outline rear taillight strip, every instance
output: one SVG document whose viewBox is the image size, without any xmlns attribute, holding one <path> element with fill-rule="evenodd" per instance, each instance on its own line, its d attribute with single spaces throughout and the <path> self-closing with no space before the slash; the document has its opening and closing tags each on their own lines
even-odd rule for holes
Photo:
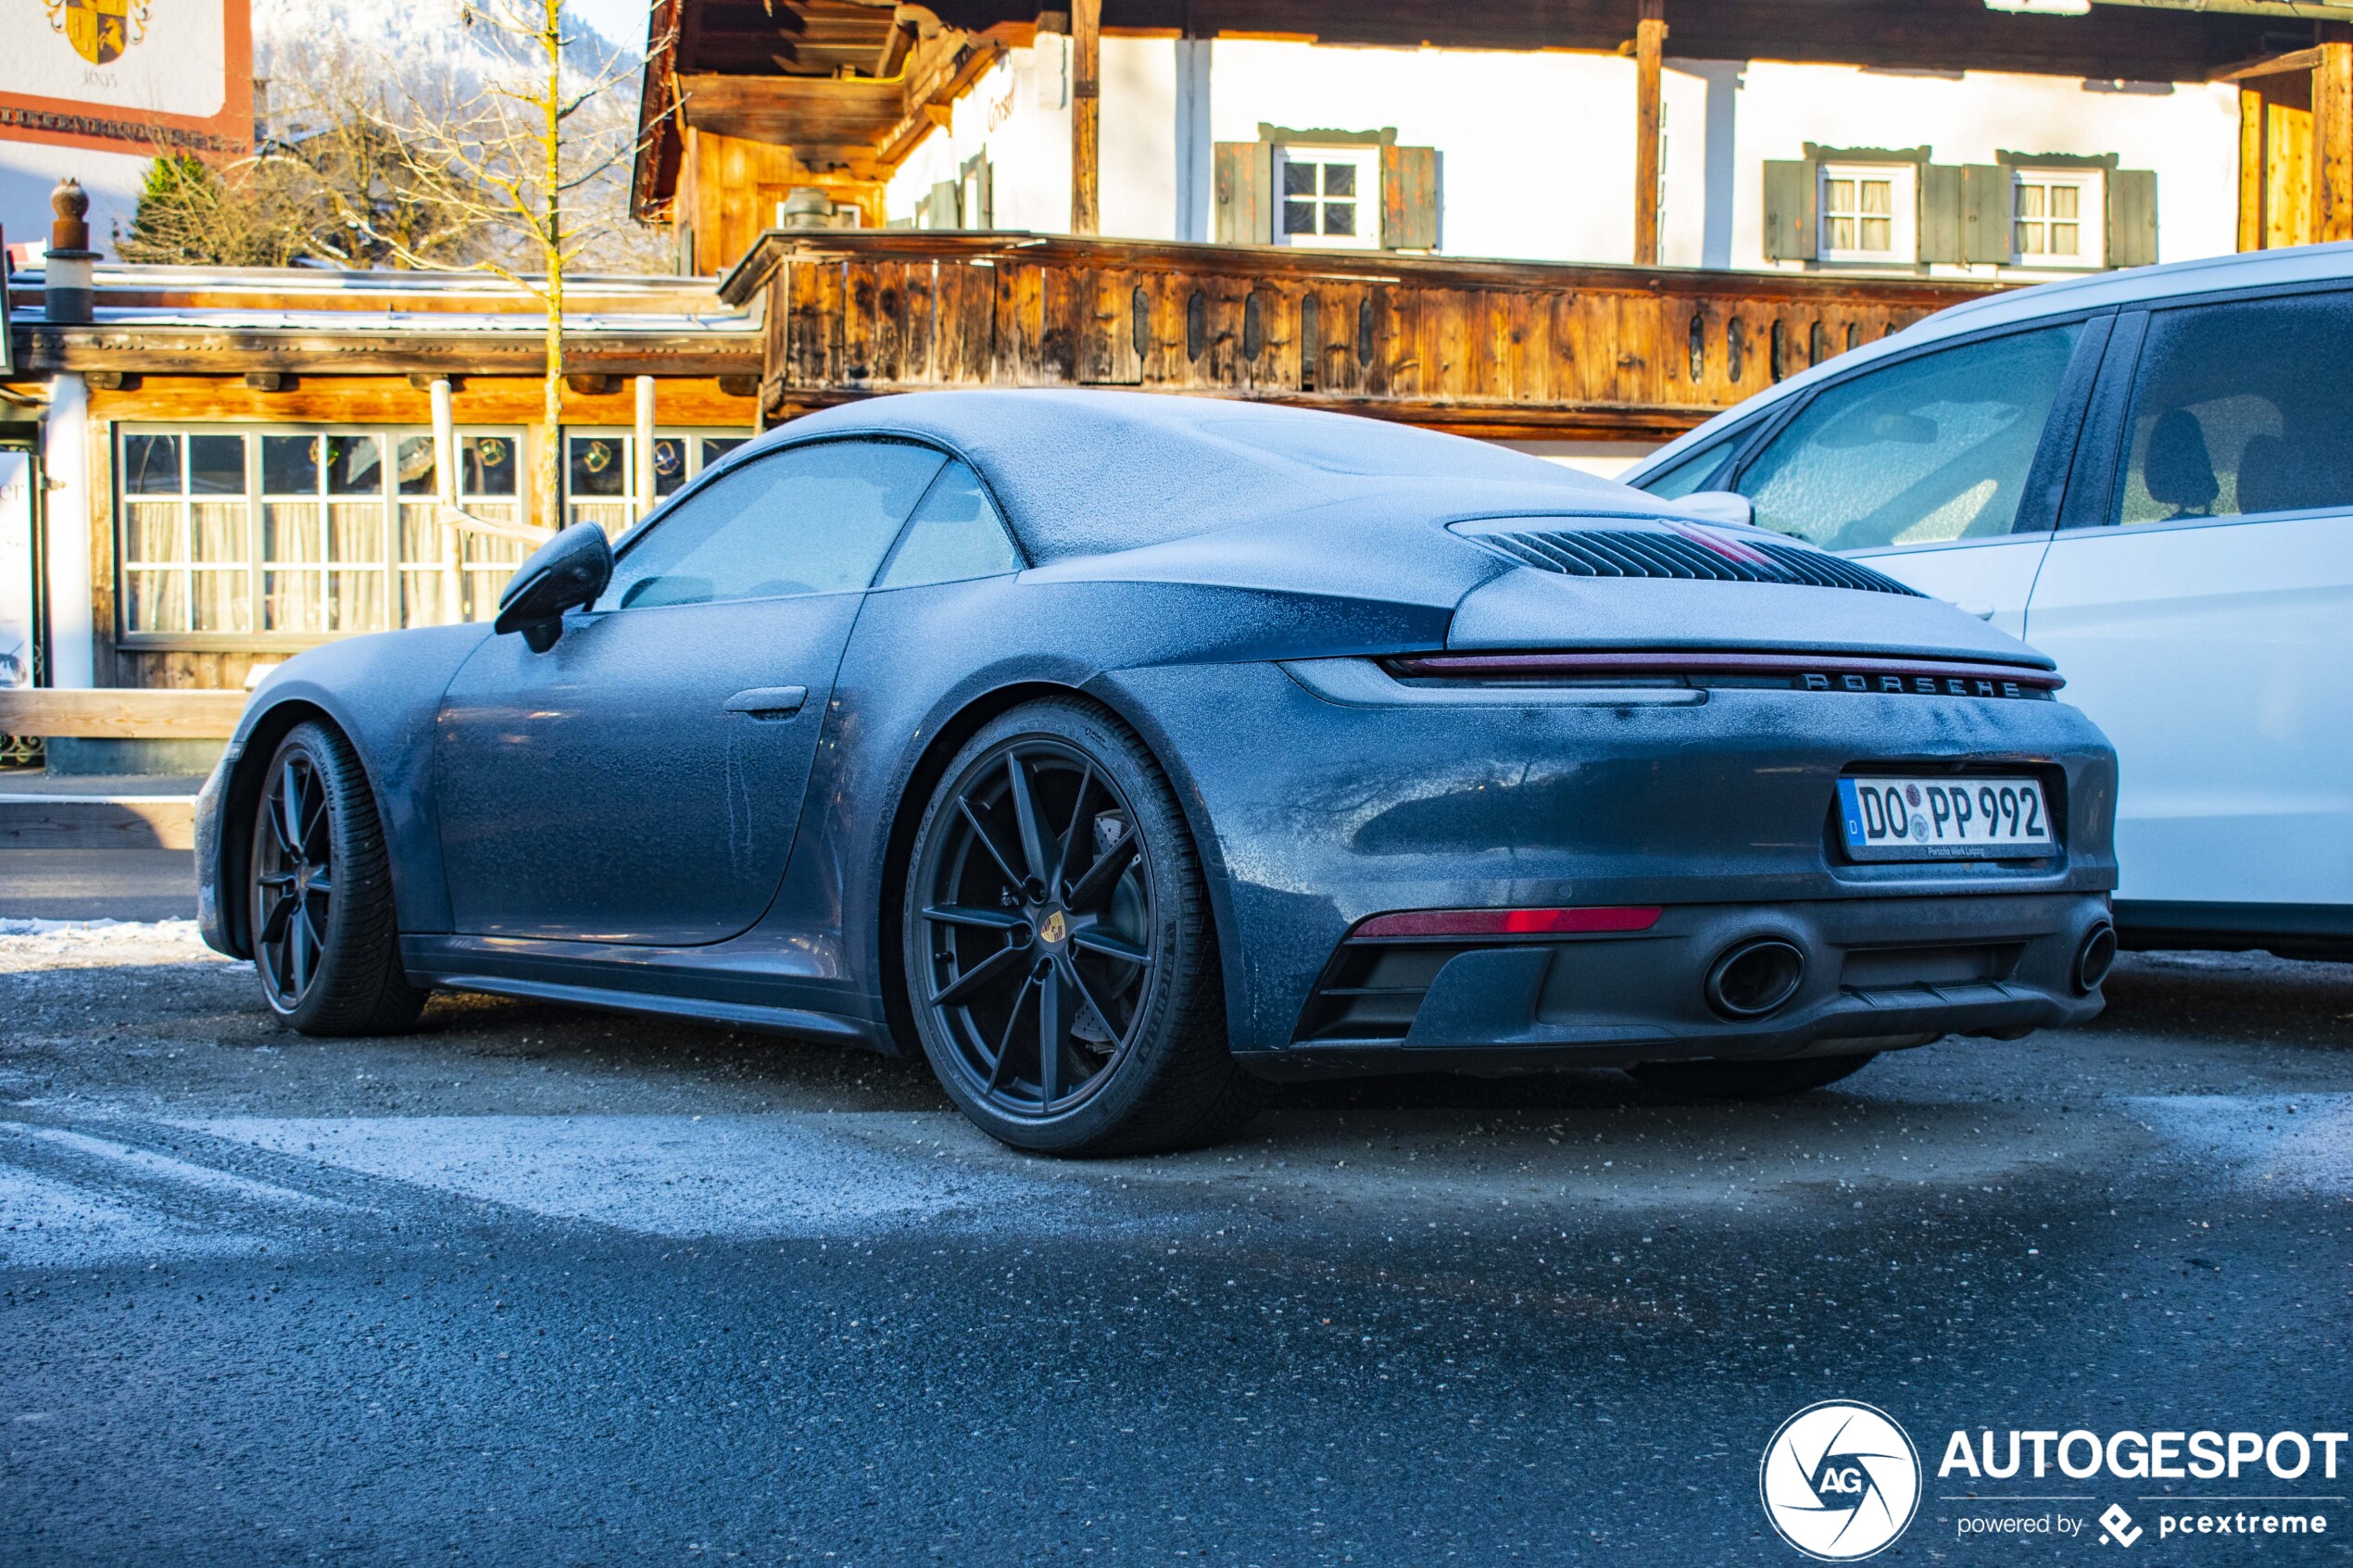
<svg viewBox="0 0 2353 1568">
<path fill-rule="evenodd" d="M 1402 911 L 1369 917 L 1350 933 L 1353 938 L 1434 938 L 1633 932 L 1649 930 L 1664 912 L 1656 906 L 1512 909 L 1453 909 Z"/>
<path fill-rule="evenodd" d="M 2043 691 L 2055 691 L 2066 684 L 2055 671 L 1988 662 L 1776 652 L 1608 650 L 1424 654 L 1397 657 L 1385 661 L 1392 673 L 1406 678 L 1473 680 L 1536 680 L 1610 675 L 1637 676 L 1779 675 L 1795 678 L 1819 675 L 1832 690 L 1912 689 L 1881 686 L 1881 681 L 1932 681 L 1944 691 L 1945 682 L 1989 683 Z"/>
</svg>

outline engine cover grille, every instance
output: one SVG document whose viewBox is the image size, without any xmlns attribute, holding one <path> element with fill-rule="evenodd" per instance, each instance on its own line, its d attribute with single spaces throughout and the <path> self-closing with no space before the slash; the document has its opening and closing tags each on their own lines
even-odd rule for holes
<svg viewBox="0 0 2353 1568">
<path fill-rule="evenodd" d="M 1640 524 L 1629 520 L 1604 526 L 1502 527 L 1492 524 L 1456 528 L 1465 537 L 1520 564 L 1566 575 L 1744 582 L 1844 589 L 1923 597 L 1914 589 L 1858 563 L 1802 545 L 1768 540 L 1692 524 L 1665 522 Z"/>
</svg>

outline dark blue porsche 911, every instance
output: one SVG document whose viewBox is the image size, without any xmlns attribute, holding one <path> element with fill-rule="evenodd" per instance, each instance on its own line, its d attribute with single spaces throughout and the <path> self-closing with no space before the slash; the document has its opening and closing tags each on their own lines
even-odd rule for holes
<svg viewBox="0 0 2353 1568">
<path fill-rule="evenodd" d="M 379 1034 L 410 1025 L 432 988 L 491 992 L 789 1031 L 927 1057 L 958 1105 L 1008 1144 L 1068 1154 L 1164 1149 L 1214 1140 L 1249 1116 L 1268 1080 L 1340 1073 L 1617 1066 L 1682 1093 L 1761 1097 L 1829 1084 L 1882 1052 L 1958 1034 L 2006 1037 L 2092 1017 L 2111 955 L 2113 754 L 2033 650 L 1854 562 L 1478 442 L 1307 410 L 1134 395 L 970 392 L 883 398 L 800 419 L 736 451 L 613 546 L 585 524 L 546 544 L 508 586 L 498 620 L 342 641 L 291 659 L 258 690 L 200 803 L 201 923 L 215 948 L 254 958 L 268 1007 L 306 1034 Z"/>
</svg>

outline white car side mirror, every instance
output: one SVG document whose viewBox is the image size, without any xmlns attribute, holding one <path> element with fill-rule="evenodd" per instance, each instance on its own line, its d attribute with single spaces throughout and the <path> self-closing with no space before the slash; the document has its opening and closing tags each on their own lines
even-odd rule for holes
<svg viewBox="0 0 2353 1568">
<path fill-rule="evenodd" d="M 1707 491 L 1690 494 L 1669 503 L 1706 522 L 1749 525 L 1754 524 L 1754 506 L 1748 497 L 1731 492 Z"/>
</svg>

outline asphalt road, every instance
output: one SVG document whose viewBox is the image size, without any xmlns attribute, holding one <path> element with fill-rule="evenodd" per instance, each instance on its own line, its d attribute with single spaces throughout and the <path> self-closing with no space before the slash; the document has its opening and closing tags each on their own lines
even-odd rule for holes
<svg viewBox="0 0 2353 1568">
<path fill-rule="evenodd" d="M 2347 1429 L 2353 1274 L 2353 968 L 2189 956 L 2128 959 L 2097 1026 L 2010 1044 L 1958 1041 L 1883 1060 L 1839 1088 L 1762 1108 L 1674 1103 L 1607 1073 L 1501 1084 L 1397 1081 L 1289 1096 L 1238 1145 L 1181 1158 L 1069 1165 L 1012 1156 L 968 1130 L 919 1067 L 786 1041 L 484 999 L 438 999 L 409 1038 L 319 1044 L 279 1034 L 261 1017 L 248 968 L 209 960 L 183 924 L 0 936 L 0 1561 L 38 1563 L 354 1562 L 967 1563 L 1797 1563 L 1759 1507 L 1758 1456 L 1783 1418 L 1818 1399 L 1868 1399 L 1903 1423 L 1931 1467 L 1917 1520 L 1879 1562 L 2336 1560 L 2353 1544 L 2353 1481 L 1962 1483 L 1932 1474 L 1952 1429 Z M 2072 1537 L 1960 1537 L 1962 1520 L 2095 1512 L 2164 1492 L 2284 1495 L 2331 1521 L 2326 1537 L 2099 1544 L 2095 1524 Z M 2012 1488 L 2080 1501 L 1994 1503 Z"/>
</svg>

